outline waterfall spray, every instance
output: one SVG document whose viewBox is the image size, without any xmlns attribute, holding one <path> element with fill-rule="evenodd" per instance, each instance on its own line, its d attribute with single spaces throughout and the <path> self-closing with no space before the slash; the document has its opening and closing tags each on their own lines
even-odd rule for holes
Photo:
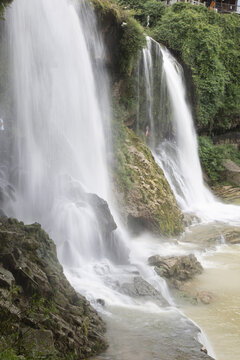
<svg viewBox="0 0 240 360">
<path fill-rule="evenodd" d="M 62 262 L 78 262 L 82 259 L 104 255 L 103 239 L 98 235 L 98 225 L 93 211 L 84 197 L 85 193 L 94 193 L 108 200 L 107 150 L 105 141 L 107 124 L 106 113 L 102 115 L 100 102 L 108 96 L 99 98 L 89 51 L 78 14 L 73 4 L 64 0 L 19 0 L 14 2 L 8 12 L 7 19 L 10 48 L 10 58 L 12 66 L 12 90 L 14 102 L 15 136 L 10 167 L 17 173 L 13 182 L 17 199 L 12 205 L 12 214 L 28 223 L 38 221 L 49 231 L 58 244 L 58 250 Z"/>
</svg>

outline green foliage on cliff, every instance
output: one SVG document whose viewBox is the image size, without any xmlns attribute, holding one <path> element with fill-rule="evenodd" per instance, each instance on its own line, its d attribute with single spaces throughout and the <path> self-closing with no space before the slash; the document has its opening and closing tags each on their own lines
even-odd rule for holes
<svg viewBox="0 0 240 360">
<path fill-rule="evenodd" d="M 117 3 L 111 0 L 89 0 L 90 2 L 93 6 L 98 12 L 99 15 L 102 16 L 112 14 L 115 18 L 117 23 L 121 23 L 125 17 L 126 15 L 124 9 L 123 9 L 116 4 Z"/>
<path fill-rule="evenodd" d="M 118 0 L 117 2 L 124 7 L 133 9 L 135 13 L 135 17 L 140 21 L 143 26 L 147 26 L 147 19 L 149 15 L 150 19 L 150 21 L 149 25 L 151 26 L 155 26 L 159 20 L 160 20 L 165 8 L 164 4 L 160 1 L 154 0 Z"/>
<path fill-rule="evenodd" d="M 113 130 L 112 128 L 114 151 L 115 155 L 114 174 L 113 172 L 114 177 L 114 181 L 121 192 L 125 195 L 131 189 L 134 182 L 134 177 L 132 172 L 129 166 L 129 156 L 128 149 L 126 144 L 127 136 L 124 124 L 124 120 L 129 116 L 124 107 L 115 102 L 113 108 Z"/>
<path fill-rule="evenodd" d="M 167 8 L 158 25 L 153 29 L 152 34 L 156 40 L 163 43 L 175 51 L 177 51 L 184 63 L 190 67 L 196 89 L 197 99 L 197 116 L 200 125 L 206 127 L 211 130 L 217 128 L 227 129 L 230 123 L 234 124 L 239 121 L 240 115 L 240 17 L 235 14 L 228 15 L 219 14 L 210 10 L 203 6 L 193 6 L 189 4 L 182 3 L 178 3 L 168 8 Z"/>
<path fill-rule="evenodd" d="M 133 12 L 128 9 L 121 6 L 117 1 L 111 0 L 89 0 L 93 5 L 97 12 L 99 17 L 103 21 L 105 29 L 103 31 L 106 37 L 110 34 L 110 36 L 115 33 L 114 51 L 117 56 L 117 70 L 122 76 L 126 75 L 127 76 L 131 75 L 133 66 L 139 52 L 145 46 L 145 41 L 144 30 L 140 23 L 135 20 L 132 15 Z"/>
<path fill-rule="evenodd" d="M 169 7 L 165 7 L 162 2 L 155 0 L 118 0 L 119 3 L 135 10 L 135 16 L 145 27 L 147 23 L 147 16 L 150 16 L 149 26 L 146 30 L 155 40 L 164 44 L 175 52 L 180 59 L 187 65 L 191 72 L 196 92 L 196 108 L 195 110 L 199 127 L 207 129 L 209 133 L 219 130 L 221 131 L 238 125 L 240 121 L 240 17 L 236 14 L 220 14 L 210 10 L 204 6 L 194 6 L 188 3 L 177 3 Z"/>
<path fill-rule="evenodd" d="M 127 76 L 131 74 L 134 63 L 139 51 L 144 47 L 145 43 L 145 38 L 143 35 L 143 29 L 139 23 L 133 18 L 129 17 L 123 27 L 123 35 L 120 42 L 121 55 L 120 66 L 122 72 L 127 74 Z"/>
<path fill-rule="evenodd" d="M 222 176 L 221 173 L 224 169 L 222 164 L 224 160 L 229 159 L 237 163 L 240 167 L 240 152 L 232 145 L 225 144 L 219 145 L 214 145 L 212 141 L 209 137 L 203 136 L 199 136 L 199 153 L 201 162 L 208 175 L 210 179 L 213 184 L 221 181 Z"/>
<path fill-rule="evenodd" d="M 144 142 L 131 130 L 124 126 L 124 120 L 128 118 L 128 114 L 122 105 L 115 103 L 113 111 L 114 118 L 113 129 L 113 138 L 115 158 L 113 169 L 113 178 L 116 192 L 120 197 L 122 203 L 119 210 L 124 212 L 124 217 L 131 217 L 131 223 L 135 226 L 141 226 L 142 231 L 150 230 L 155 233 L 169 236 L 179 234 L 182 230 L 182 214 L 176 203 L 176 201 L 168 183 L 162 171 L 156 163 L 150 151 Z"/>
</svg>

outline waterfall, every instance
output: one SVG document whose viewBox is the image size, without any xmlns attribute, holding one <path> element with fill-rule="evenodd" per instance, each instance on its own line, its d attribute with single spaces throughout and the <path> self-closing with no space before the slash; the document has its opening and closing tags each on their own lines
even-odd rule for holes
<svg viewBox="0 0 240 360">
<path fill-rule="evenodd" d="M 153 62 L 151 54 L 151 45 L 152 45 L 151 41 L 147 40 L 148 42 L 148 46 L 144 49 L 143 50 L 143 54 L 144 72 L 146 84 L 146 99 L 147 103 L 146 110 L 146 117 L 148 124 L 146 128 L 147 128 L 147 132 L 154 132 L 153 110 L 153 100 L 154 96 L 153 91 L 153 80 L 154 82 L 153 75 Z M 153 142 L 152 145 L 154 145 Z"/>
<path fill-rule="evenodd" d="M 111 192 L 107 165 L 111 142 L 109 118 L 111 114 L 109 104 L 108 81 L 104 68 L 105 54 L 92 11 L 84 2 L 61 0 L 15 0 L 6 15 L 7 40 L 9 47 L 9 85 L 7 90 L 12 101 L 11 110 L 6 117 L 4 135 L 9 146 L 8 159 L 9 173 L 3 169 L 0 186 L 4 185 L 4 190 L 9 184 L 9 192 L 14 191 L 4 205 L 4 210 L 8 216 L 14 216 L 26 223 L 39 222 L 55 241 L 59 258 L 64 267 L 65 273 L 75 288 L 83 294 L 97 306 L 96 299 L 100 297 L 112 304 L 136 304 L 135 300 L 121 292 L 121 284 L 128 279 L 131 283 L 137 268 L 143 278 L 151 283 L 172 303 L 165 281 L 157 276 L 154 270 L 132 253 L 131 244 L 127 244 L 128 236 L 111 204 Z M 95 211 L 91 194 L 95 194 L 108 202 L 118 226 L 117 230 L 110 236 L 105 236 L 99 222 L 100 214 Z"/>
<path fill-rule="evenodd" d="M 11 95 L 13 99 L 14 137 L 10 165 L 13 175 L 11 179 L 15 188 L 16 201 L 12 205 L 11 215 L 28 222 L 39 221 L 57 242 L 59 254 L 62 262 L 78 263 L 89 257 L 100 257 L 104 255 L 105 246 L 99 233 L 98 224 L 93 211 L 83 196 L 87 193 L 94 193 L 108 201 L 107 149 L 106 142 L 108 123 L 107 112 L 103 113 L 100 108 L 109 109 L 106 92 L 107 85 L 102 87 L 101 98 L 99 96 L 89 49 L 78 13 L 81 13 L 82 9 L 65 0 L 18 0 L 13 3 L 7 14 L 7 21 L 9 44 Z M 98 51 L 97 58 L 104 55 L 98 50 L 102 47 L 98 44 L 91 52 Z"/>
<path fill-rule="evenodd" d="M 236 225 L 240 225 L 240 207 L 231 205 L 227 205 L 222 203 L 216 199 L 204 183 L 198 152 L 198 146 L 196 133 L 190 108 L 187 101 L 184 76 L 182 67 L 167 49 L 148 37 L 147 40 L 147 49 L 143 50 L 142 58 L 145 59 L 147 51 L 150 58 L 158 57 L 158 67 L 155 71 L 159 71 L 159 63 L 161 67 L 160 90 L 157 95 L 154 91 L 155 101 L 159 103 L 158 115 L 152 120 L 155 126 L 159 126 L 160 131 L 155 131 L 151 134 L 154 140 L 150 142 L 151 149 L 155 156 L 156 161 L 163 170 L 168 181 L 174 193 L 178 203 L 184 212 L 193 213 L 197 215 L 202 221 L 220 221 Z M 143 59 L 146 88 L 148 87 L 149 81 L 148 73 L 154 71 L 151 64 L 151 59 L 147 62 Z M 152 52 L 153 45 L 159 51 Z M 160 122 L 161 125 L 155 125 Z M 152 144 L 156 144 L 153 148 Z"/>
</svg>

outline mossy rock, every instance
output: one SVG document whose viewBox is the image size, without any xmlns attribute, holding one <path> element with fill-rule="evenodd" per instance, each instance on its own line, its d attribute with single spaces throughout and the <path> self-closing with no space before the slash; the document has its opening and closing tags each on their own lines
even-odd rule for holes
<svg viewBox="0 0 240 360">
<path fill-rule="evenodd" d="M 146 42 L 143 28 L 133 17 L 131 11 L 127 10 L 120 6 L 115 1 L 109 0 L 89 0 L 90 4 L 92 4 L 96 12 L 100 29 L 104 39 L 104 43 L 107 51 L 107 66 L 111 73 L 113 79 L 118 79 L 121 77 L 127 77 L 131 75 L 135 61 L 138 55 L 140 50 L 144 47 Z"/>
<path fill-rule="evenodd" d="M 0 352 L 6 354 L 6 359 L 18 359 L 17 355 L 25 355 L 27 360 L 40 359 L 84 359 L 105 349 L 107 345 L 104 337 L 105 325 L 88 301 L 74 290 L 64 275 L 62 267 L 58 261 L 56 251 L 56 246 L 39 224 L 27 225 L 14 219 L 5 217 L 0 219 L 0 347 Z"/>
<path fill-rule="evenodd" d="M 125 139 L 119 145 L 117 152 L 120 165 L 116 167 L 114 175 L 115 183 L 117 191 L 121 194 L 121 206 L 123 206 L 123 213 L 130 229 L 137 234 L 145 230 L 149 230 L 157 234 L 161 234 L 169 236 L 179 234 L 183 229 L 182 221 L 184 217 L 177 204 L 172 191 L 162 171 L 155 161 L 152 154 L 144 142 L 130 129 L 124 127 Z"/>
</svg>

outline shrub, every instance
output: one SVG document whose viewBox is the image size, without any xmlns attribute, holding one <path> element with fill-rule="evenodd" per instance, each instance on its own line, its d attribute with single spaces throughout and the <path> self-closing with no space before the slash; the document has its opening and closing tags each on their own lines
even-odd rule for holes
<svg viewBox="0 0 240 360">
<path fill-rule="evenodd" d="M 125 74 L 130 75 L 132 71 L 134 63 L 139 51 L 144 47 L 145 43 L 145 38 L 143 34 L 143 29 L 139 23 L 133 18 L 129 17 L 127 20 L 126 25 L 123 27 L 124 31 L 120 44 L 121 59 L 120 61 L 121 71 Z"/>
<path fill-rule="evenodd" d="M 224 169 L 222 164 L 225 159 L 229 159 L 237 163 L 240 167 L 240 152 L 232 145 L 213 145 L 212 140 L 208 137 L 202 135 L 199 139 L 199 154 L 201 162 L 207 173 L 212 183 L 221 182 L 221 173 Z"/>
<path fill-rule="evenodd" d="M 214 129 L 225 129 L 230 127 L 234 123 L 239 122 L 240 114 L 240 54 L 239 50 L 240 44 L 240 17 L 235 14 L 230 15 L 226 14 L 220 14 L 213 12 L 202 6 L 194 6 L 184 3 L 178 3 L 166 9 L 161 21 L 153 30 L 153 35 L 157 41 L 161 42 L 170 48 L 178 52 L 184 63 L 190 67 L 192 73 L 197 95 L 197 111 L 198 121 L 201 126 L 208 128 L 210 133 Z"/>
</svg>

